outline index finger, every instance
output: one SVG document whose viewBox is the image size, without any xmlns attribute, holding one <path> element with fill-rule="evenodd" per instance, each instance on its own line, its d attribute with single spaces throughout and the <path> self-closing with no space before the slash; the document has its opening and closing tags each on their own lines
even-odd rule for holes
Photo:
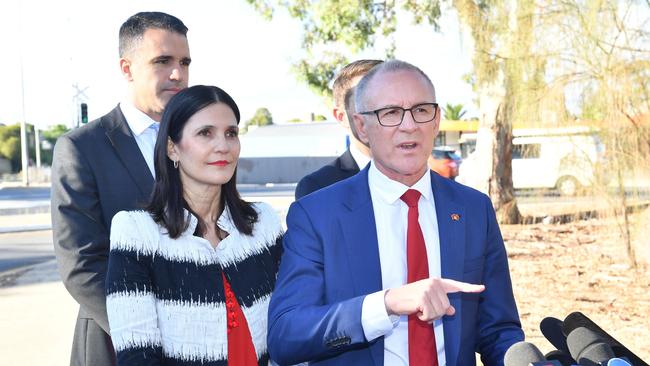
<svg viewBox="0 0 650 366">
<path fill-rule="evenodd" d="M 454 293 L 458 292 L 471 293 L 477 293 L 481 292 L 485 289 L 484 285 L 471 284 L 449 279 L 440 279 L 443 286 L 443 290 L 447 293 Z"/>
</svg>

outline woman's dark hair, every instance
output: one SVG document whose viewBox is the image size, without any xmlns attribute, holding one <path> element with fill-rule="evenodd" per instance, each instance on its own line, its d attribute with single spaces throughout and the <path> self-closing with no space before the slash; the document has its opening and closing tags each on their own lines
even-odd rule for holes
<svg viewBox="0 0 650 366">
<path fill-rule="evenodd" d="M 233 110 L 238 124 L 240 120 L 240 112 L 234 100 L 223 90 L 214 86 L 196 85 L 183 90 L 175 95 L 168 103 L 163 114 L 154 151 L 154 165 L 156 176 L 151 200 L 146 209 L 157 223 L 166 228 L 171 238 L 177 238 L 186 230 L 190 222 L 184 213 L 185 208 L 200 221 L 193 235 L 202 236 L 205 232 L 207 223 L 203 222 L 191 209 L 184 198 L 182 185 L 179 170 L 174 168 L 172 160 L 167 156 L 167 144 L 168 138 L 177 145 L 182 138 L 182 132 L 185 125 L 192 116 L 204 108 L 217 103 L 223 103 Z M 253 225 L 258 221 L 258 214 L 252 205 L 241 198 L 236 188 L 236 168 L 232 178 L 222 186 L 219 205 L 221 213 L 227 206 L 235 226 L 239 232 L 248 235 L 252 235 Z"/>
</svg>

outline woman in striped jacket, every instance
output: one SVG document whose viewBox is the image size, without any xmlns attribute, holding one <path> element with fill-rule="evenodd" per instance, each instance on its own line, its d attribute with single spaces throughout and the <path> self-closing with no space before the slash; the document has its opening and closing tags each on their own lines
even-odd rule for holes
<svg viewBox="0 0 650 366">
<path fill-rule="evenodd" d="M 236 190 L 236 170 L 240 149 L 238 136 L 239 110 L 233 99 L 223 90 L 210 86 L 194 86 L 180 92 L 171 99 L 163 114 L 154 153 L 156 179 L 151 201 L 144 211 L 121 211 L 113 218 L 110 236 L 111 246 L 106 284 L 107 306 L 111 334 L 119 365 L 264 365 L 269 363 L 266 343 L 268 302 L 275 283 L 281 249 L 282 226 L 273 209 L 266 204 L 245 202 Z"/>
</svg>

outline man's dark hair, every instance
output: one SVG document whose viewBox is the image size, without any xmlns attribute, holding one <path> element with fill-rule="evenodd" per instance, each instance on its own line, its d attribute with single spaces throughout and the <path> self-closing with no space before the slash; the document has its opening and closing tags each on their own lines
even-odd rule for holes
<svg viewBox="0 0 650 366">
<path fill-rule="evenodd" d="M 154 151 L 154 166 L 156 178 L 151 200 L 146 209 L 157 223 L 165 228 L 171 238 L 177 238 L 186 230 L 190 222 L 184 211 L 185 208 L 198 219 L 199 223 L 193 235 L 201 236 L 205 233 L 206 227 L 209 223 L 202 222 L 201 218 L 193 212 L 184 198 L 179 169 L 174 168 L 172 160 L 167 155 L 167 144 L 168 138 L 177 145 L 182 138 L 182 131 L 188 120 L 199 111 L 213 104 L 222 103 L 228 106 L 234 113 L 238 124 L 240 120 L 240 112 L 234 100 L 223 90 L 215 86 L 196 85 L 183 90 L 176 94 L 169 102 L 164 110 Z M 253 226 L 258 220 L 258 214 L 252 205 L 241 198 L 236 187 L 236 168 L 233 176 L 228 182 L 222 185 L 219 206 L 222 211 L 227 207 L 235 226 L 240 233 L 252 236 Z"/>
<path fill-rule="evenodd" d="M 160 29 L 174 32 L 186 37 L 188 29 L 182 21 L 174 16 L 161 12 L 139 12 L 126 20 L 119 29 L 119 53 L 120 57 L 124 57 L 133 47 L 135 43 L 141 41 L 146 30 L 151 29 Z"/>
</svg>

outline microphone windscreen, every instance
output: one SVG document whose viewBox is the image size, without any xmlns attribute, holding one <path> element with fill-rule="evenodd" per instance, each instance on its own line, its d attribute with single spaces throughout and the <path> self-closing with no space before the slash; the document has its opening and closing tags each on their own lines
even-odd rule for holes
<svg viewBox="0 0 650 366">
<path fill-rule="evenodd" d="M 545 359 L 550 361 L 553 360 L 557 360 L 561 364 L 564 366 L 571 366 L 577 364 L 577 363 L 568 353 L 568 351 L 556 350 L 552 350 L 554 351 L 551 351 L 545 355 Z"/>
<path fill-rule="evenodd" d="M 584 327 L 593 331 L 600 335 L 605 342 L 611 347 L 617 357 L 624 357 L 630 360 L 634 366 L 649 366 L 649 364 L 644 361 L 630 350 L 597 325 L 597 324 L 581 312 L 573 312 L 567 316 L 563 322 L 562 327 L 564 335 L 568 335 L 575 329 L 579 327 Z"/>
<path fill-rule="evenodd" d="M 620 358 L 612 358 L 607 362 L 607 366 L 633 366 L 628 362 Z"/>
<path fill-rule="evenodd" d="M 506 351 L 504 359 L 504 366 L 527 366 L 532 363 L 546 360 L 543 355 L 539 349 L 531 343 L 521 341 L 514 344 Z"/>
<path fill-rule="evenodd" d="M 580 326 L 572 331 L 567 338 L 567 342 L 571 355 L 580 365 L 587 366 L 595 366 L 610 359 L 615 357 L 615 356 L 610 346 L 605 343 L 597 333 L 589 329 Z"/>
<path fill-rule="evenodd" d="M 562 332 L 563 322 L 557 318 L 551 317 L 545 317 L 540 323 L 540 331 L 551 344 L 558 350 L 566 352 L 568 354 L 569 350 L 566 341 L 566 335 Z"/>
</svg>

